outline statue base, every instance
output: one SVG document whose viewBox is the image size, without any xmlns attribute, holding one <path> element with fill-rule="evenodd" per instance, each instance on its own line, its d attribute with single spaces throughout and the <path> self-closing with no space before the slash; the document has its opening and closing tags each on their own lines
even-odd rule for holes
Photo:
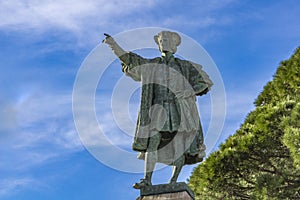
<svg viewBox="0 0 300 200">
<path fill-rule="evenodd" d="M 137 198 L 137 200 L 194 200 L 194 195 L 193 193 L 186 183 L 182 182 L 178 183 L 172 184 L 165 184 L 149 186 L 144 187 L 140 189 L 140 197 Z"/>
</svg>

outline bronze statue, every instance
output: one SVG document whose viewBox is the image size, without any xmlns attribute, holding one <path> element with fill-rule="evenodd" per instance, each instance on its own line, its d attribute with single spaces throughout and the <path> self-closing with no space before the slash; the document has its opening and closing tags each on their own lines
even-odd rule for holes
<svg viewBox="0 0 300 200">
<path fill-rule="evenodd" d="M 136 130 L 132 150 L 139 151 L 139 158 L 145 159 L 145 177 L 138 183 L 134 184 L 134 188 L 139 189 L 152 185 L 151 180 L 152 174 L 156 163 L 158 162 L 173 166 L 173 172 L 170 180 L 170 184 L 176 183 L 179 174 L 182 168 L 186 164 L 193 164 L 202 161 L 205 156 L 205 148 L 202 129 L 196 103 L 196 95 L 200 96 L 206 94 L 212 86 L 212 82 L 199 64 L 177 58 L 173 54 L 177 51 L 177 47 L 181 42 L 181 38 L 178 33 L 167 31 L 163 31 L 154 36 L 154 39 L 162 53 L 162 57 L 147 59 L 131 52 L 125 52 L 109 34 L 103 34 L 107 37 L 102 41 L 109 45 L 116 56 L 120 59 L 122 66 L 122 71 L 134 80 L 142 82 L 142 89 L 140 110 L 137 122 Z"/>
</svg>

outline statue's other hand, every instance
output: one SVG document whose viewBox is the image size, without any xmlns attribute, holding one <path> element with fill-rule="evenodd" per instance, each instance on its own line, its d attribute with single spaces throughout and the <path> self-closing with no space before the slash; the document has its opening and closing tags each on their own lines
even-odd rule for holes
<svg viewBox="0 0 300 200">
<path fill-rule="evenodd" d="M 115 42 L 115 40 L 113 39 L 114 38 L 109 35 L 110 34 L 104 33 L 105 39 L 101 42 L 104 43 L 105 43 L 109 45 L 113 45 Z"/>
</svg>

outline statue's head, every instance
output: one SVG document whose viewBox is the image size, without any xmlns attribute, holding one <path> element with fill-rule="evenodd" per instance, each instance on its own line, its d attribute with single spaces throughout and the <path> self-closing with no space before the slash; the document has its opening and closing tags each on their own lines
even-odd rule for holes
<svg viewBox="0 0 300 200">
<path fill-rule="evenodd" d="M 163 53 L 170 52 L 174 54 L 177 50 L 177 46 L 181 43 L 181 37 L 175 32 L 166 31 L 162 31 L 155 35 L 154 38 L 155 42 L 158 44 L 159 48 L 159 50 Z"/>
</svg>

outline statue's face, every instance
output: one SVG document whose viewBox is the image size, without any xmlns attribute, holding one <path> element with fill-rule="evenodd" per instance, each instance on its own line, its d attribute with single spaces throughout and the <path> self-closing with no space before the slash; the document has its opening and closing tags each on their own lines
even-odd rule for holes
<svg viewBox="0 0 300 200">
<path fill-rule="evenodd" d="M 159 50 L 162 52 L 166 52 L 164 53 L 168 52 L 175 53 L 177 48 L 177 47 L 172 38 L 165 36 L 159 36 L 158 38 L 158 42 Z"/>
</svg>

